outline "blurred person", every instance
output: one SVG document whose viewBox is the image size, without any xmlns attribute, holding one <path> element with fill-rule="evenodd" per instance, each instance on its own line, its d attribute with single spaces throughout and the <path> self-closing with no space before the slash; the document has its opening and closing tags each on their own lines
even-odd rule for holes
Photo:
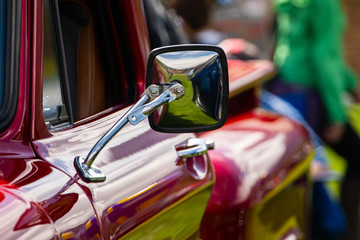
<svg viewBox="0 0 360 240">
<path fill-rule="evenodd" d="M 200 44 L 198 43 L 207 44 L 211 44 L 215 45 L 222 41 L 225 37 L 225 35 L 210 26 L 210 20 L 212 12 L 212 7 L 213 9 L 215 0 L 174 0 L 171 6 L 182 19 L 182 26 L 186 35 L 191 43 Z"/>
<path fill-rule="evenodd" d="M 220 46 L 225 52 L 228 58 L 247 60 L 259 58 L 261 54 L 260 50 L 256 45 L 241 38 L 227 38 L 226 34 L 225 34 L 211 26 L 211 17 L 216 1 L 214 0 L 172 0 L 170 5 L 171 7 L 181 19 L 181 24 L 179 24 L 190 43 L 199 44 L 211 44 Z M 231 4 L 232 2 L 227 0 L 227 4 Z"/>
<path fill-rule="evenodd" d="M 179 21 L 178 17 L 174 12 L 169 10 L 167 6 L 160 0 L 143 0 L 148 29 L 149 36 L 150 40 L 150 44 L 152 49 L 160 47 L 169 45 L 184 44 L 189 43 L 182 28 L 179 25 Z"/>
<path fill-rule="evenodd" d="M 341 201 L 348 223 L 348 229 L 345 239 L 359 239 L 360 170 L 360 138 L 348 122 L 344 100 L 345 93 L 351 93 L 355 101 L 360 101 L 360 94 L 359 85 L 354 74 L 345 63 L 342 44 L 345 22 L 340 3 L 336 0 L 273 0 L 274 8 L 277 16 L 276 43 L 274 55 L 274 59 L 279 71 L 279 77 L 268 84 L 268 89 L 289 102 L 296 107 L 314 130 L 326 143 L 347 160 L 348 167 L 341 188 Z"/>
</svg>

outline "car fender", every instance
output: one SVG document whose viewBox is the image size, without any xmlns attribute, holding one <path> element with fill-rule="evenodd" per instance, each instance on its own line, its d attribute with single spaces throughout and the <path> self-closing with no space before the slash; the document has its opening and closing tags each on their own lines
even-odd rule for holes
<svg viewBox="0 0 360 240">
<path fill-rule="evenodd" d="M 313 150 L 308 133 L 304 127 L 285 117 L 274 114 L 258 108 L 233 118 L 221 129 L 203 134 L 200 137 L 215 140 L 215 150 L 208 152 L 214 167 L 216 181 L 202 224 L 202 239 L 222 239 L 213 236 L 221 236 L 230 239 L 237 239 L 236 236 L 245 239 L 282 239 L 292 233 L 292 231 L 299 232 L 299 236 L 307 233 L 308 229 L 304 220 L 309 208 L 308 203 L 309 193 L 308 176 L 310 163 L 313 155 Z M 283 217 L 274 213 L 280 210 L 275 206 L 280 206 L 288 214 Z M 292 201 L 295 196 L 298 201 Z"/>
<path fill-rule="evenodd" d="M 205 134 L 202 137 L 215 140 L 216 144 L 215 150 L 209 152 L 210 157 L 214 166 L 216 175 L 216 181 L 212 196 L 208 208 L 209 211 L 217 211 L 224 210 L 228 208 L 244 208 L 255 205 L 278 187 L 292 171 L 309 166 L 309 161 L 304 161 L 310 153 L 312 149 L 307 132 L 301 125 L 295 123 L 284 117 L 269 113 L 263 110 L 258 109 L 257 111 L 251 112 L 242 116 L 222 129 Z"/>
</svg>

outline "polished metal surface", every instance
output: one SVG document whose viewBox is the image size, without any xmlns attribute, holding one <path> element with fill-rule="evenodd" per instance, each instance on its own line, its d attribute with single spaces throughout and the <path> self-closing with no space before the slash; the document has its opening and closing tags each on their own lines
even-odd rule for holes
<svg viewBox="0 0 360 240">
<path fill-rule="evenodd" d="M 147 117 L 157 108 L 174 100 L 184 95 L 185 91 L 184 87 L 177 83 L 175 83 L 170 85 L 162 94 L 159 86 L 153 85 L 149 86 L 137 103 L 136 103 L 108 130 L 94 146 L 84 160 L 78 156 L 74 159 L 74 165 L 78 173 L 83 180 L 87 182 L 102 182 L 106 180 L 106 177 L 99 169 L 92 167 L 92 165 L 99 153 L 112 138 L 129 122 L 134 125 L 136 125 Z M 159 97 L 155 97 L 160 93 Z M 149 100 L 150 102 L 146 104 Z"/>
<path fill-rule="evenodd" d="M 180 158 L 185 159 L 191 157 L 202 155 L 207 153 L 208 150 L 210 150 L 214 149 L 214 141 L 212 140 L 208 140 L 200 138 L 196 138 L 192 139 L 189 139 L 187 143 L 187 149 L 181 150 L 180 149 L 177 153 Z"/>
<path fill-rule="evenodd" d="M 103 137 L 97 142 L 88 155 L 84 161 L 85 164 L 89 167 L 92 165 L 95 159 L 100 152 L 110 140 L 114 137 L 116 133 L 122 129 L 128 122 L 128 117 L 132 111 L 140 106 L 141 106 L 148 101 L 150 97 L 147 95 L 143 95 L 139 100 L 139 101 L 132 106 L 127 113 L 120 118 L 109 130 L 109 131 L 105 133 Z"/>
<path fill-rule="evenodd" d="M 78 173 L 84 181 L 89 182 L 87 183 L 94 182 L 103 182 L 106 180 L 106 176 L 98 169 L 93 166 L 90 167 L 88 166 L 84 163 L 84 159 L 78 156 L 77 156 L 74 161 L 76 162 L 74 164 Z"/>
<path fill-rule="evenodd" d="M 171 87 L 164 91 L 161 95 L 154 99 L 150 102 L 141 106 L 140 106 L 130 113 L 128 117 L 129 122 L 133 125 L 135 125 L 146 118 L 156 109 L 165 104 L 169 103 L 178 98 L 184 95 L 185 91 L 184 87 L 180 84 L 176 83 L 171 85 Z M 151 85 L 146 89 L 150 89 L 151 93 L 157 93 L 161 90 L 158 89 L 159 87 L 155 85 Z"/>
<path fill-rule="evenodd" d="M 176 81 L 180 83 L 186 90 L 185 94 L 179 101 L 175 101 L 166 106 L 159 108 L 155 111 L 155 121 L 158 126 L 167 128 L 178 127 L 187 127 L 210 126 L 218 124 L 221 120 L 223 108 L 222 109 L 223 92 L 223 70 L 221 66 L 221 59 L 218 52 L 207 50 L 188 50 L 183 51 L 176 51 L 161 53 L 156 56 L 153 62 L 152 71 L 154 76 L 154 81 L 163 84 Z"/>
</svg>

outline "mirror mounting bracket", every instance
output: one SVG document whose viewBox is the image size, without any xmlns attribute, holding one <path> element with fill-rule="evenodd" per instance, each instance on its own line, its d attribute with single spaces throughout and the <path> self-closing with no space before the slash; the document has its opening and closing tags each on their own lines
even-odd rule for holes
<svg viewBox="0 0 360 240">
<path fill-rule="evenodd" d="M 155 85 L 154 84 L 149 86 L 144 93 L 150 97 L 150 102 L 139 107 L 135 109 L 131 113 L 128 117 L 129 122 L 133 125 L 137 124 L 149 116 L 154 110 L 163 105 L 171 102 L 174 100 L 179 98 L 184 95 L 185 91 L 184 87 L 178 83 L 168 85 L 167 90 L 166 88 L 165 92 L 163 86 Z M 163 91 L 159 96 L 161 90 Z"/>
<path fill-rule="evenodd" d="M 149 116 L 154 110 L 163 105 L 172 102 L 173 100 L 181 98 L 185 93 L 185 88 L 180 84 L 175 82 L 170 84 L 160 85 L 152 84 L 146 89 L 140 99 L 104 134 L 91 150 L 85 159 L 79 156 L 75 157 L 74 162 L 74 166 L 82 180 L 89 183 L 92 182 L 103 182 L 106 180 L 106 176 L 98 169 L 92 165 L 99 153 L 112 138 L 129 122 L 134 126 Z"/>
</svg>

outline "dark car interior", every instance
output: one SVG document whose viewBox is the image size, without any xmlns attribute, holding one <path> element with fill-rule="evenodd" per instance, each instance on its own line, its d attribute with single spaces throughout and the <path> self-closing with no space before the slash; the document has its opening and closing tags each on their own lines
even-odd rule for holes
<svg viewBox="0 0 360 240">
<path fill-rule="evenodd" d="M 71 101 L 77 104 L 72 104 L 73 108 L 73 115 L 77 120 L 101 111 L 109 107 L 129 101 L 134 98 L 134 88 L 129 81 L 127 81 L 123 58 L 121 50 L 126 48 L 121 47 L 122 43 L 121 21 L 117 21 L 111 16 L 118 15 L 119 5 L 114 1 L 91 1 L 78 0 L 74 1 L 59 1 L 59 8 L 63 41 L 66 59 L 65 61 L 68 75 Z M 111 29 L 115 26 L 116 32 Z"/>
<path fill-rule="evenodd" d="M 89 1 L 85 0 L 49 0 L 50 10 L 51 14 L 53 40 L 56 46 L 56 53 L 63 97 L 68 113 L 71 113 L 71 123 L 92 115 L 114 106 L 120 106 L 128 104 L 134 101 L 136 96 L 136 83 L 134 79 L 134 74 L 131 65 L 131 57 L 123 24 L 121 17 L 122 10 L 119 1 L 107 0 L 108 1 L 98 0 Z"/>
<path fill-rule="evenodd" d="M 143 0 L 148 29 L 150 41 L 150 44 L 152 49 L 163 46 L 180 44 L 189 43 L 181 29 L 176 24 L 175 20 L 176 16 L 169 11 L 164 5 L 161 0 Z"/>
<path fill-rule="evenodd" d="M 2 0 L 0 3 L 0 131 L 6 129 L 11 123 L 16 113 L 18 101 L 19 82 L 20 76 L 19 72 L 20 66 L 20 60 L 21 24 L 21 1 L 17 0 L 9 1 Z"/>
</svg>

